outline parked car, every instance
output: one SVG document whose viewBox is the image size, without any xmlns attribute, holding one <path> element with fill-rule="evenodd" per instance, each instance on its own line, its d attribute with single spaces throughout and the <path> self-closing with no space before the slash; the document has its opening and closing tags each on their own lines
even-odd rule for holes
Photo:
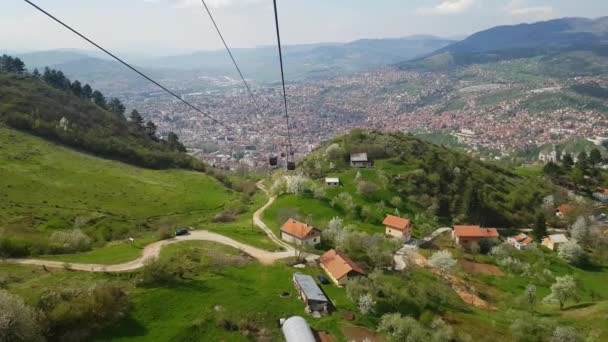
<svg viewBox="0 0 608 342">
<path fill-rule="evenodd" d="M 317 275 L 317 279 L 323 284 L 330 284 L 330 281 L 323 275 Z"/>
<path fill-rule="evenodd" d="M 181 236 L 188 235 L 188 229 L 184 228 L 180 228 L 175 231 L 175 236 Z"/>
</svg>

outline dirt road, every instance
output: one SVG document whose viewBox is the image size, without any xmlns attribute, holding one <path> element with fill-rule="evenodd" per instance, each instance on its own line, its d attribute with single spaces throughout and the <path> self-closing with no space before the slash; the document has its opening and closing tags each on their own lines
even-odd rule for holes
<svg viewBox="0 0 608 342">
<path fill-rule="evenodd" d="M 192 231 L 189 235 L 176 237 L 171 239 L 156 242 L 149 245 L 144 248 L 141 256 L 137 259 L 125 263 L 110 265 L 95 264 L 69 263 L 54 261 L 34 259 L 6 259 L 2 262 L 18 264 L 45 266 L 51 268 L 63 268 L 68 267 L 73 270 L 93 272 L 122 272 L 135 270 L 144 266 L 148 261 L 159 257 L 162 248 L 167 245 L 184 241 L 208 241 L 218 243 L 236 248 L 251 256 L 264 264 L 271 264 L 278 260 L 294 256 L 293 251 L 277 252 L 271 252 L 248 245 L 218 234 L 206 231 Z"/>
</svg>

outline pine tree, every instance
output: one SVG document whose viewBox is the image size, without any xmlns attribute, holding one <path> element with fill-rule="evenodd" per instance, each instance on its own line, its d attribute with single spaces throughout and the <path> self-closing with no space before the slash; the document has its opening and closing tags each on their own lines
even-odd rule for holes
<svg viewBox="0 0 608 342">
<path fill-rule="evenodd" d="M 126 108 L 118 98 L 112 98 L 108 104 L 108 108 L 111 112 L 124 116 L 124 115 Z"/>
<path fill-rule="evenodd" d="M 77 80 L 73 82 L 71 86 L 71 89 L 74 95 L 78 97 L 82 97 L 82 88 L 81 83 Z"/>
<path fill-rule="evenodd" d="M 150 138 L 156 138 L 156 136 L 157 126 L 151 121 L 149 121 L 146 123 L 145 130 L 147 134 Z"/>
<path fill-rule="evenodd" d="M 37 78 L 41 78 L 41 75 L 38 69 L 39 68 L 35 68 L 32 74 L 33 77 Z"/>
<path fill-rule="evenodd" d="M 602 158 L 603 159 L 600 151 L 596 148 L 595 148 L 590 151 L 589 159 L 588 159 L 591 165 L 595 166 L 602 162 Z"/>
<path fill-rule="evenodd" d="M 137 128 L 139 129 L 143 129 L 144 127 L 144 120 L 143 118 L 138 111 L 134 109 L 131 113 L 129 118 L 130 118 L 131 123 Z"/>
<path fill-rule="evenodd" d="M 535 237 L 538 241 L 540 241 L 547 235 L 546 220 L 545 214 L 541 212 L 537 215 L 533 232 Z"/>
<path fill-rule="evenodd" d="M 96 90 L 96 91 L 93 92 L 92 97 L 94 103 L 100 107 L 106 109 L 107 107 L 106 99 L 102 93 Z"/>
<path fill-rule="evenodd" d="M 169 145 L 171 149 L 180 152 L 185 152 L 187 151 L 184 145 L 179 141 L 179 137 L 173 132 L 169 132 L 167 139 Z"/>
<path fill-rule="evenodd" d="M 91 99 L 93 95 L 93 91 L 90 85 L 88 84 L 86 84 L 82 89 L 82 96 L 87 99 Z"/>
</svg>

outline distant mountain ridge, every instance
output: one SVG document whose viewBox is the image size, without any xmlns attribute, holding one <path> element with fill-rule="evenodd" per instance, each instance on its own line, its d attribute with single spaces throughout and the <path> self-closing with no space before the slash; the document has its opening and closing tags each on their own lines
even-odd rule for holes
<svg viewBox="0 0 608 342">
<path fill-rule="evenodd" d="M 608 56 L 608 16 L 596 19 L 578 18 L 564 18 L 528 24 L 523 24 L 504 26 L 499 26 L 478 32 L 461 41 L 449 45 L 418 59 L 403 62 L 398 65 L 405 69 L 444 69 L 457 66 L 464 66 L 477 63 L 488 63 L 519 58 L 530 58 L 538 56 L 553 56 L 557 54 L 575 51 L 587 51 L 599 56 Z"/>
<path fill-rule="evenodd" d="M 287 77 L 292 80 L 329 77 L 362 71 L 385 65 L 390 65 L 432 52 L 454 41 L 427 35 L 417 35 L 408 37 L 380 39 L 363 39 L 345 43 L 326 43 L 295 45 L 287 45 L 284 49 L 284 55 Z M 26 53 L 17 55 L 31 68 L 41 68 L 48 66 L 63 70 L 69 77 L 81 79 L 109 92 L 112 87 L 107 85 L 117 79 L 128 88 L 134 88 L 143 85 L 139 77 L 95 51 L 67 49 Z M 215 51 L 202 51 L 159 58 L 125 58 L 130 62 L 157 77 L 192 77 L 192 71 L 196 71 L 197 75 L 238 77 L 230 60 L 224 49 Z M 233 48 L 233 53 L 246 77 L 260 83 L 275 82 L 279 80 L 278 55 L 276 46 L 261 46 L 253 48 Z"/>
</svg>

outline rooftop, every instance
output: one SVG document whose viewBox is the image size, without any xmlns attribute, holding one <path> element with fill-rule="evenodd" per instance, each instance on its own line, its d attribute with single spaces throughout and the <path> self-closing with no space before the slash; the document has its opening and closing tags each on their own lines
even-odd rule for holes
<svg viewBox="0 0 608 342">
<path fill-rule="evenodd" d="M 285 233 L 293 236 L 300 239 L 303 239 L 307 237 L 311 234 L 315 235 L 319 232 L 315 228 L 306 224 L 293 219 L 290 219 L 284 223 L 280 230 Z"/>
<path fill-rule="evenodd" d="M 555 243 L 563 243 L 568 241 L 568 238 L 563 234 L 552 234 L 554 235 L 549 235 L 549 237 L 548 238 Z"/>
<path fill-rule="evenodd" d="M 354 271 L 361 274 L 366 274 L 361 267 L 350 259 L 349 257 L 339 252 L 334 249 L 332 249 L 324 253 L 320 258 L 320 262 L 326 269 L 335 279 L 339 279 L 350 272 Z"/>
<path fill-rule="evenodd" d="M 368 160 L 368 158 L 367 153 L 352 153 L 350 157 L 351 162 L 367 162 Z"/>
<path fill-rule="evenodd" d="M 308 300 L 311 300 L 325 302 L 329 302 L 328 298 L 325 295 L 310 275 L 299 273 L 295 273 L 293 276 L 294 281 L 298 284 L 298 286 L 304 294 Z"/>
<path fill-rule="evenodd" d="M 454 226 L 454 234 L 458 237 L 469 237 L 490 238 L 494 238 L 499 237 L 498 231 L 494 228 L 481 228 L 480 226 L 472 225 L 466 226 L 460 225 L 462 226 Z"/>
<path fill-rule="evenodd" d="M 404 231 L 405 230 L 411 225 L 411 221 L 408 219 L 395 216 L 391 215 L 387 215 L 384 221 L 383 222 L 384 225 Z"/>
</svg>

